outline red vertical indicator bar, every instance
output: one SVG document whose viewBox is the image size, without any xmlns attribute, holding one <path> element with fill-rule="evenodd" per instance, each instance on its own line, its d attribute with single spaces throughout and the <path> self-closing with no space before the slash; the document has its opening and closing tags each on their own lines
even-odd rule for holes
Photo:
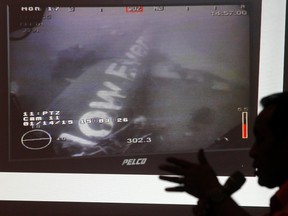
<svg viewBox="0 0 288 216">
<path fill-rule="evenodd" d="M 248 112 L 242 112 L 242 139 L 247 139 L 248 137 Z"/>
</svg>

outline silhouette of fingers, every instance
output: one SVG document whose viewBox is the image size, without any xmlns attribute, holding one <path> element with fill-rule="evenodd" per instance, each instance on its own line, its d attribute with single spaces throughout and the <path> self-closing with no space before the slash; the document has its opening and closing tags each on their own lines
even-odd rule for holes
<svg viewBox="0 0 288 216">
<path fill-rule="evenodd" d="M 183 168 L 171 165 L 162 165 L 158 167 L 160 168 L 158 169 L 165 171 L 178 175 L 183 175 L 185 174 L 185 170 L 183 170 Z"/>
<path fill-rule="evenodd" d="M 176 183 L 183 184 L 184 184 L 184 180 L 185 182 L 184 178 L 178 177 L 163 176 L 159 176 L 160 179 L 163 180 Z"/>
<path fill-rule="evenodd" d="M 200 163 L 200 164 L 205 165 L 209 165 L 209 163 L 206 157 L 203 149 L 201 149 L 200 151 L 199 149 L 198 155 L 198 159 Z"/>
<path fill-rule="evenodd" d="M 176 187 L 167 188 L 164 190 L 171 192 L 184 192 L 185 191 L 185 187 L 183 186 L 180 186 Z"/>
</svg>

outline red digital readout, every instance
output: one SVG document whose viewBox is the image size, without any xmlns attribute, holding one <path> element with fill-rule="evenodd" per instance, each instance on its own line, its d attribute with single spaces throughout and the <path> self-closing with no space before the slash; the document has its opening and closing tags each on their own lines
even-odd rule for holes
<svg viewBox="0 0 288 216">
<path fill-rule="evenodd" d="M 126 13 L 142 13 L 144 10 L 143 6 L 127 6 L 126 9 Z"/>
</svg>

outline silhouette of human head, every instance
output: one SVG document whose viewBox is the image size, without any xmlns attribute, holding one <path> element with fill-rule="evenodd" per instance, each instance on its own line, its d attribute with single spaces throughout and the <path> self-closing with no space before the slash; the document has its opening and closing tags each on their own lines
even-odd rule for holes
<svg viewBox="0 0 288 216">
<path fill-rule="evenodd" d="M 255 141 L 250 151 L 250 156 L 254 159 L 253 166 L 255 170 L 255 173 L 258 177 L 258 183 L 269 188 L 280 186 L 288 179 L 288 92 L 283 92 L 266 97 L 261 100 L 261 103 L 264 108 L 256 119 L 254 129 Z"/>
</svg>

